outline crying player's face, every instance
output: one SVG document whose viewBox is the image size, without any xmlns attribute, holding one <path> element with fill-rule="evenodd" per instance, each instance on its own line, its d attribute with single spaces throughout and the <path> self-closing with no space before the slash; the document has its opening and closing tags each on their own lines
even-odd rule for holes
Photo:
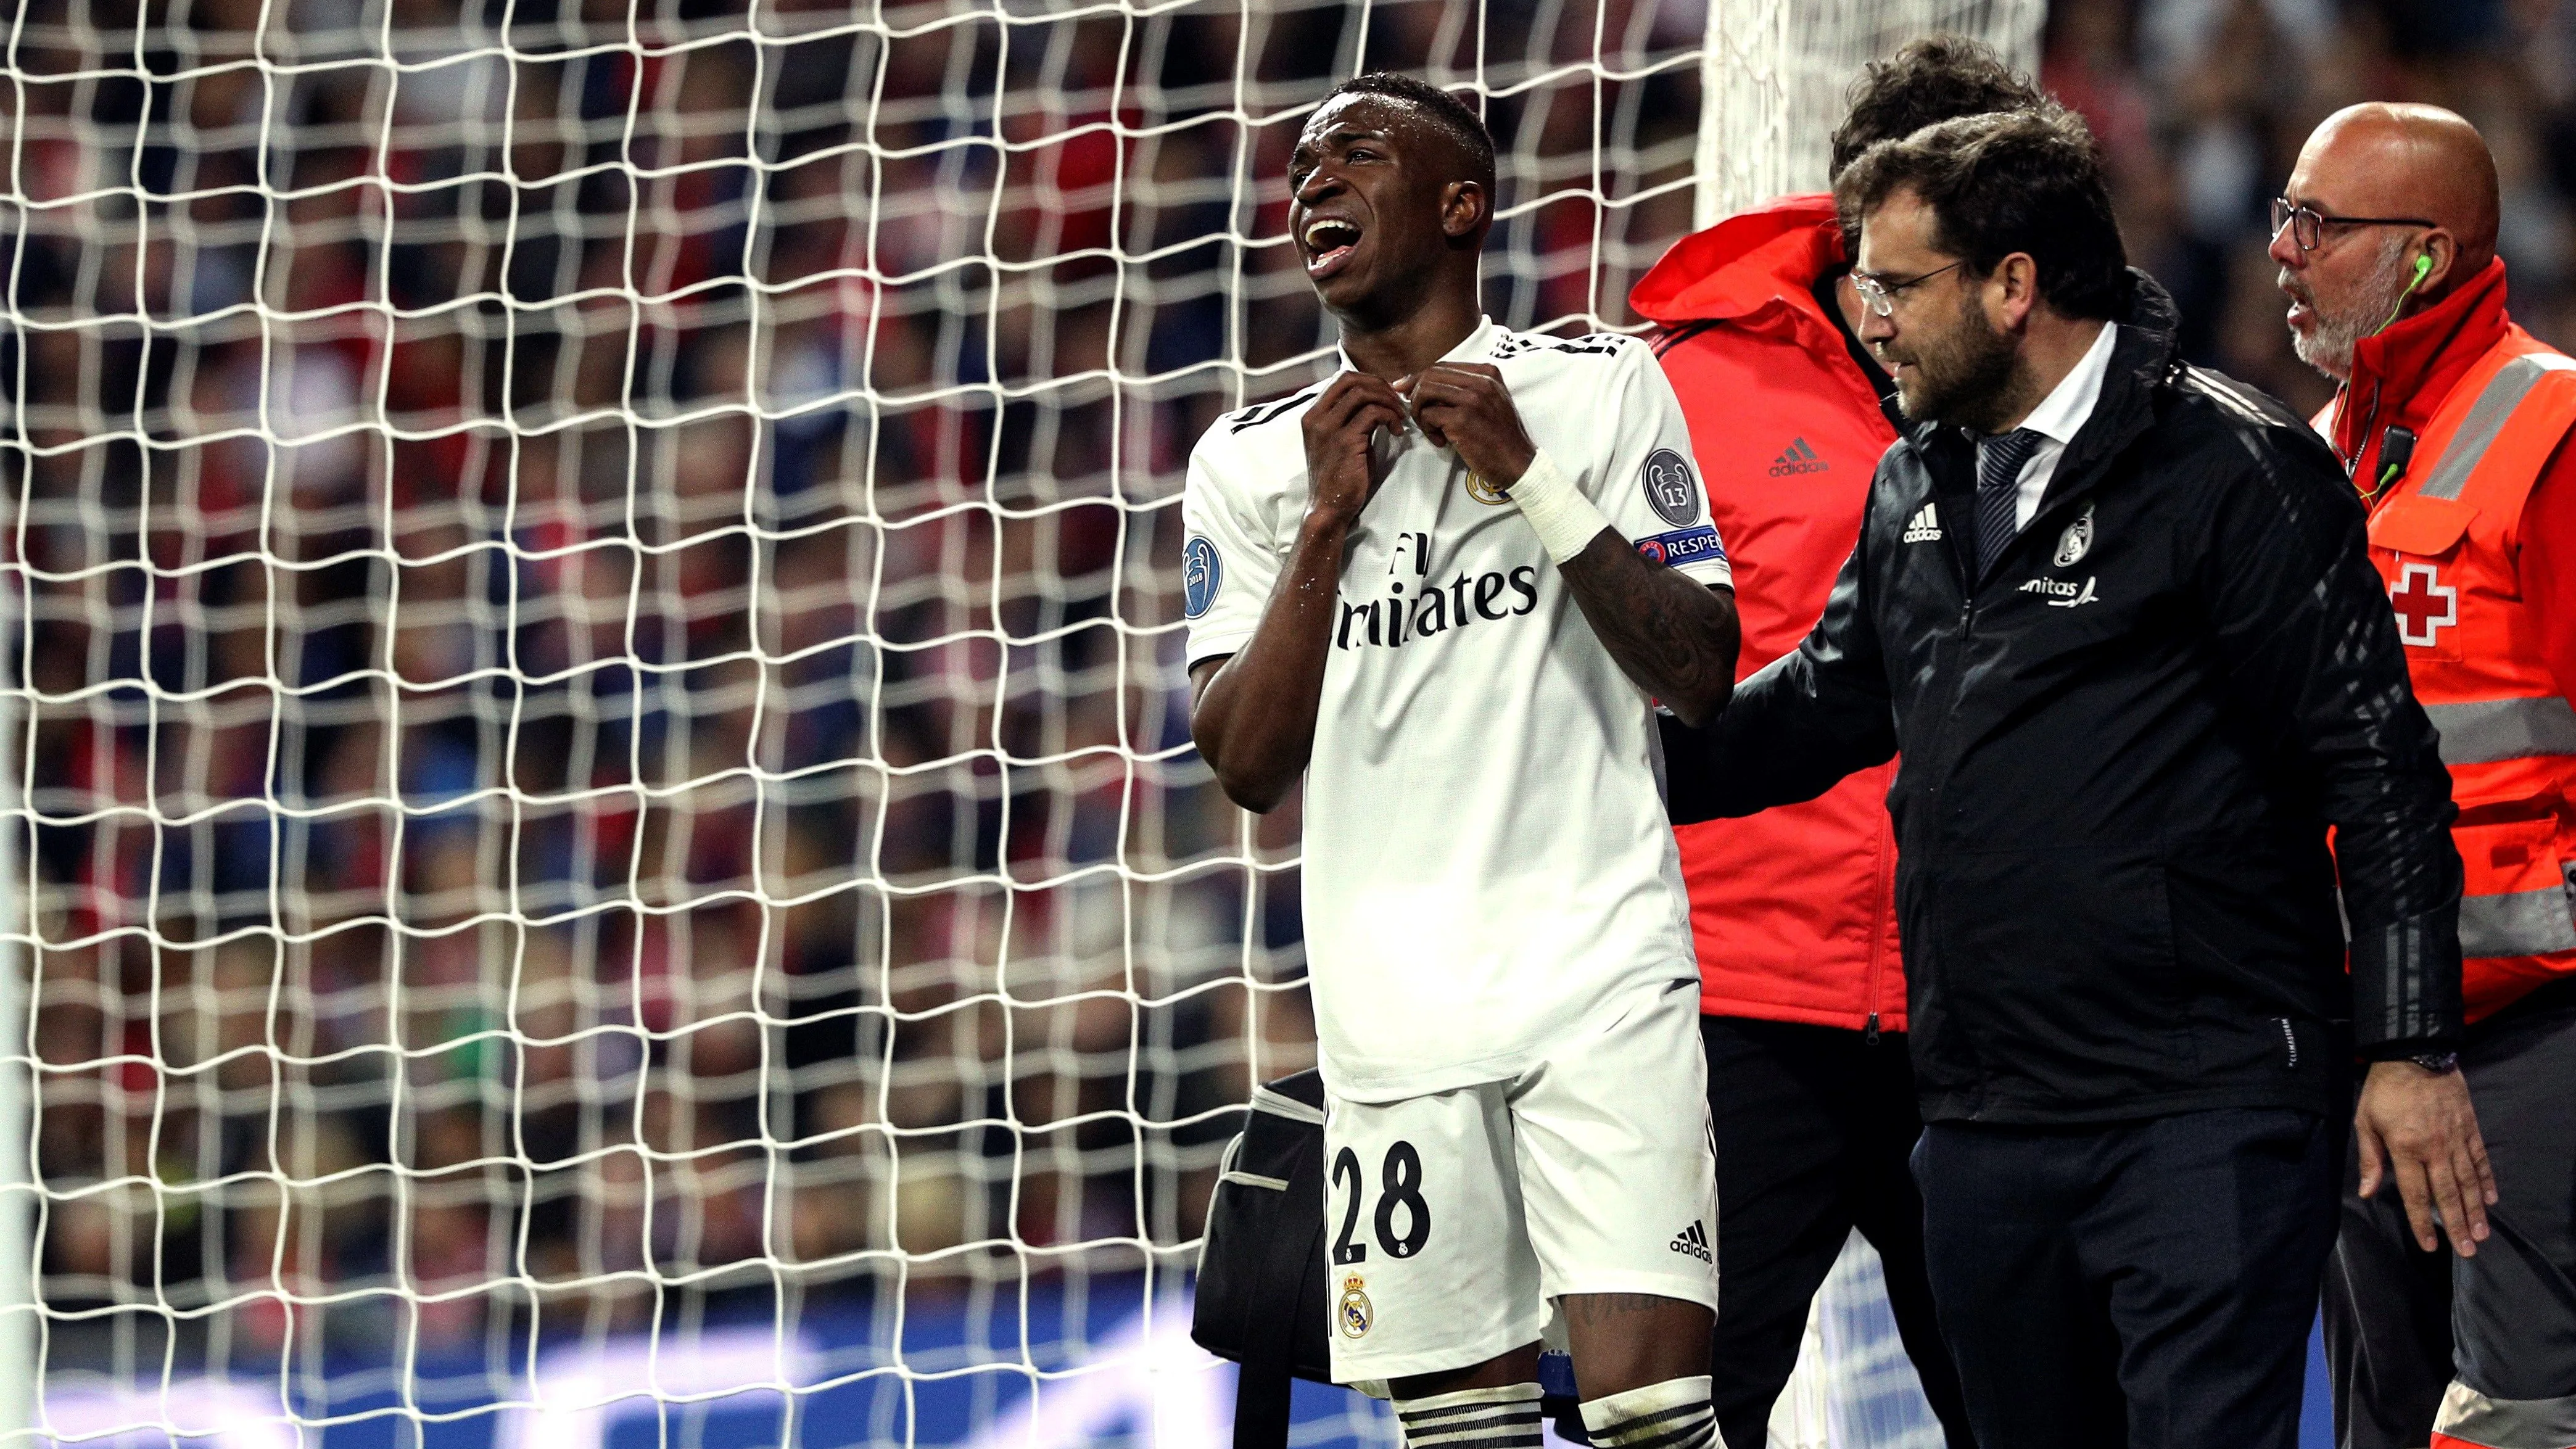
<svg viewBox="0 0 2576 1449">
<path fill-rule="evenodd" d="M 1290 238 L 1320 299 L 1336 314 L 1363 316 L 1419 301 L 1431 270 L 1452 245 L 1443 225 L 1444 194 L 1451 179 L 1453 146 L 1405 100 L 1364 93 L 1338 96 L 1311 117 L 1290 157 Z"/>
</svg>

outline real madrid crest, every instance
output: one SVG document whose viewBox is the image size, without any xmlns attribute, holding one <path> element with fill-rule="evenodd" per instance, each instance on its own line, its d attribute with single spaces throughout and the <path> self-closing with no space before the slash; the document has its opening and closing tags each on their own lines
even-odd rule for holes
<svg viewBox="0 0 2576 1449">
<path fill-rule="evenodd" d="M 1373 1325 L 1373 1307 L 1364 1290 L 1364 1279 L 1355 1274 L 1345 1279 L 1337 1313 L 1340 1330 L 1346 1337 L 1356 1339 L 1365 1336 Z"/>
<path fill-rule="evenodd" d="M 1469 496 L 1480 503 L 1490 506 L 1500 506 L 1508 501 L 1507 495 L 1495 487 L 1479 473 L 1471 469 L 1465 473 L 1465 489 Z"/>
<path fill-rule="evenodd" d="M 2054 565 L 2061 568 L 2069 566 L 2081 560 L 2089 551 L 2094 535 L 2093 507 L 2089 503 L 2081 516 L 2064 531 L 2054 557 Z"/>
</svg>

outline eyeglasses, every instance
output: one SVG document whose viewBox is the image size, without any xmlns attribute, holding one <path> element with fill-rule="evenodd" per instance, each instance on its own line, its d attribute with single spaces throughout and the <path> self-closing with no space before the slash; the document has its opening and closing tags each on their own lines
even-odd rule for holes
<svg viewBox="0 0 2576 1449">
<path fill-rule="evenodd" d="M 1851 273 L 1854 290 L 1871 312 L 1882 319 L 1891 316 L 1898 295 L 1931 279 L 1965 265 L 1965 258 L 1950 264 L 1900 281 L 1888 282 L 1876 276 L 1856 271 Z"/>
<path fill-rule="evenodd" d="M 2321 213 L 2304 204 L 2294 204 L 2284 197 L 2275 197 L 2270 206 L 2271 240 L 2277 241 L 2284 227 L 2290 227 L 2301 252 L 2313 252 L 2320 244 L 2327 226 L 2395 226 L 2432 227 L 2438 224 L 2426 218 L 2332 216 Z"/>
</svg>

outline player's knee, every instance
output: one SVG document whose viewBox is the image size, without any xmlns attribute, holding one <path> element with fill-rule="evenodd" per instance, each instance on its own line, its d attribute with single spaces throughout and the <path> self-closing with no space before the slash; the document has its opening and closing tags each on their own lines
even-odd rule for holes
<svg viewBox="0 0 2576 1449">
<path fill-rule="evenodd" d="M 1407 1449 L 1522 1449 L 1540 1442 L 1541 1387 L 1535 1382 L 1467 1389 L 1421 1397 L 1398 1396 L 1394 1403 Z"/>
<path fill-rule="evenodd" d="M 1580 1408 L 1590 1442 L 1599 1449 L 1709 1449 L 1721 1446 L 1711 1404 L 1712 1380 L 1708 1374 L 1676 1378 L 1584 1402 Z"/>
</svg>

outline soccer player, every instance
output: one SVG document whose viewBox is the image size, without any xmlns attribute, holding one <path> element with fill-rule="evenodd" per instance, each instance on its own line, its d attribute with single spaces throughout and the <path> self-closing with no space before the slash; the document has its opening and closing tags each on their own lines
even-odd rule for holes
<svg viewBox="0 0 2576 1449">
<path fill-rule="evenodd" d="M 1738 633 L 1727 565 L 1696 477 L 1681 408 L 1646 346 L 1628 338 L 1517 335 L 1480 315 L 1479 262 L 1493 198 L 1493 144 L 1473 111 L 1422 82 L 1376 73 L 1340 85 L 1304 128 L 1291 157 L 1290 240 L 1343 337 L 1342 369 L 1325 385 L 1220 419 L 1194 451 L 1183 505 L 1194 741 L 1231 798 L 1265 812 L 1305 776 L 1304 915 L 1325 1085 L 1335 1378 L 1387 1387 L 1411 1442 L 1453 1449 L 1538 1443 L 1537 1345 L 1550 1300 L 1563 1310 L 1593 1443 L 1687 1449 L 1714 1443 L 1707 1354 L 1716 1293 L 1714 1190 L 1685 896 L 1656 781 L 1656 701 L 1689 722 L 1711 719 L 1729 698 Z"/>
</svg>

